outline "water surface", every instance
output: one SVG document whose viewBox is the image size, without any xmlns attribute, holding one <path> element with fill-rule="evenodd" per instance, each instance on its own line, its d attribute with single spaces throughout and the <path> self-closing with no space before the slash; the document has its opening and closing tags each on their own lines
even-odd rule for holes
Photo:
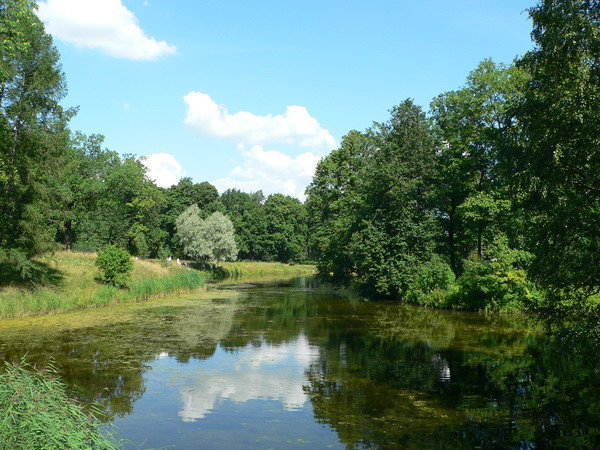
<svg viewBox="0 0 600 450">
<path fill-rule="evenodd" d="M 126 448 L 214 449 L 483 448 L 593 447 L 598 443 L 600 407 L 593 367 L 586 352 L 565 348 L 543 336 L 540 327 L 527 318 L 442 311 L 408 307 L 388 302 L 369 302 L 320 286 L 309 278 L 221 285 L 206 293 L 140 304 L 119 306 L 48 317 L 0 322 L 0 358 L 11 360 L 27 355 L 28 360 L 42 363 L 53 358 L 73 392 L 81 401 L 99 400 L 106 412 L 106 422 L 114 424 Z"/>
</svg>

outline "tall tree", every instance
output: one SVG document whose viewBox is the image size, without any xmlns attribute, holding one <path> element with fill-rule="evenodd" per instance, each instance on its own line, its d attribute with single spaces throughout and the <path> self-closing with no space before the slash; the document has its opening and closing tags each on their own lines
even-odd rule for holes
<svg viewBox="0 0 600 450">
<path fill-rule="evenodd" d="M 515 119 L 514 109 L 521 96 L 527 76 L 524 71 L 514 66 L 505 66 L 486 59 L 467 77 L 466 85 L 461 89 L 441 94 L 432 101 L 431 110 L 437 134 L 444 143 L 438 152 L 439 170 L 436 176 L 437 182 L 436 203 L 438 207 L 438 216 L 444 229 L 444 246 L 455 274 L 460 274 L 462 270 L 462 259 L 475 249 L 481 259 L 484 245 L 490 243 L 496 230 L 488 230 L 493 226 L 497 227 L 507 214 L 507 200 L 516 199 L 515 173 L 518 169 L 518 125 Z"/>
<path fill-rule="evenodd" d="M 427 263 L 432 256 L 438 232 L 430 200 L 435 166 L 436 143 L 432 135 L 429 122 L 420 108 L 407 100 L 392 109 L 390 119 L 384 123 L 376 123 L 366 135 L 354 131 L 345 137 L 340 148 L 319 163 L 315 177 L 307 190 L 309 197 L 307 201 L 314 244 L 317 248 L 319 259 L 319 272 L 339 284 L 348 284 L 353 281 L 371 294 L 402 297 L 423 264 Z"/>
<path fill-rule="evenodd" d="M 359 188 L 370 153 L 373 148 L 367 135 L 352 129 L 343 139 L 339 148 L 333 151 L 318 163 L 313 180 L 306 190 L 307 196 L 306 205 L 310 230 L 309 240 L 311 255 L 317 262 L 318 270 L 321 276 L 336 284 L 343 284 L 348 282 L 354 270 L 354 264 L 348 252 L 348 248 L 353 233 L 358 225 L 355 219 L 358 215 L 361 206 Z"/>
<path fill-rule="evenodd" d="M 234 189 L 228 189 L 221 195 L 219 199 L 223 206 L 224 212 L 231 220 L 234 226 L 236 243 L 239 250 L 239 256 L 242 259 L 261 260 L 267 259 L 269 252 L 267 237 L 267 224 L 263 204 L 265 200 L 262 191 L 251 193 L 247 193 Z"/>
<path fill-rule="evenodd" d="M 527 156 L 524 176 L 525 188 L 529 194 L 527 206 L 531 212 L 530 229 L 530 245 L 536 256 L 534 272 L 540 282 L 553 289 L 572 291 L 580 288 L 587 295 L 600 289 L 600 136 L 600 0 L 541 0 L 537 6 L 529 10 L 533 25 L 532 37 L 536 47 L 524 56 L 520 64 L 532 75 L 526 90 L 520 117 L 525 125 Z"/>
<path fill-rule="evenodd" d="M 65 92 L 64 76 L 59 63 L 59 54 L 52 44 L 52 40 L 35 14 L 35 2 L 28 0 L 7 0 L 0 3 L 0 251 L 29 257 L 48 249 L 53 243 L 56 223 L 59 219 L 54 210 L 57 198 L 55 174 L 63 162 L 67 139 L 66 123 L 72 112 L 65 112 L 59 104 Z"/>
</svg>

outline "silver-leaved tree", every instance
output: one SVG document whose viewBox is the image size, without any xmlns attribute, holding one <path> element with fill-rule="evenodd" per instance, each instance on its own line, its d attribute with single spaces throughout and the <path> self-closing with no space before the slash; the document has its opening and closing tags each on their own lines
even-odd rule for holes
<svg viewBox="0 0 600 450">
<path fill-rule="evenodd" d="M 219 212 L 214 213 L 205 219 L 201 219 L 201 212 L 197 205 L 192 205 L 185 210 L 178 218 L 176 222 L 177 237 L 183 246 L 184 253 L 191 258 L 198 261 L 208 261 L 212 262 L 230 260 L 236 260 L 238 251 L 234 237 L 234 228 L 230 219 L 226 216 Z"/>
</svg>

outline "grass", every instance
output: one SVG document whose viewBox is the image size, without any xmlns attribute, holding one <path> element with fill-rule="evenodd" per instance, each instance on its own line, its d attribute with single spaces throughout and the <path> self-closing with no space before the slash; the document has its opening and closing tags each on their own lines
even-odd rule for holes
<svg viewBox="0 0 600 450">
<path fill-rule="evenodd" d="M 253 276 L 283 276 L 306 275 L 315 273 L 315 266 L 311 265 L 292 265 L 276 262 L 240 261 L 234 262 L 226 262 L 220 263 L 218 267 L 212 270 L 212 276 L 217 279 L 228 278 L 235 278 Z"/>
<path fill-rule="evenodd" d="M 0 373 L 0 436 L 0 449 L 23 450 L 67 449 L 80 450 L 88 449 L 111 450 L 118 448 L 111 435 L 106 432 L 101 431 L 98 416 L 100 412 L 97 405 L 90 405 L 86 408 L 76 401 L 67 396 L 65 386 L 58 377 L 56 369 L 51 366 L 43 370 L 38 370 L 22 362 L 20 363 L 6 364 L 4 373 Z"/>
<path fill-rule="evenodd" d="M 0 318 L 17 317 L 67 311 L 74 309 L 105 306 L 113 303 L 139 301 L 180 293 L 193 291 L 205 285 L 205 274 L 187 267 L 175 266 L 164 267 L 156 262 L 135 260 L 131 279 L 126 290 L 106 285 L 96 280 L 97 270 L 94 264 L 96 254 L 81 252 L 57 252 L 38 259 L 39 267 L 46 267 L 54 276 L 49 280 L 38 284 L 34 281 L 26 285 L 22 283 L 5 283 L 0 289 Z"/>
</svg>

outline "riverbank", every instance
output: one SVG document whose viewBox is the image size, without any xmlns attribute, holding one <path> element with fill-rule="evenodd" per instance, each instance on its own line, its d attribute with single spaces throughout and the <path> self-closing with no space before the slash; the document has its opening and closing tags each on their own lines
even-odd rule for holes
<svg viewBox="0 0 600 450">
<path fill-rule="evenodd" d="M 314 265 L 300 264 L 288 264 L 276 262 L 244 261 L 238 261 L 234 262 L 224 262 L 219 264 L 216 268 L 212 270 L 212 277 L 216 279 L 266 276 L 270 277 L 312 275 L 316 273 L 316 268 Z"/>
<path fill-rule="evenodd" d="M 2 280 L 0 287 L 0 319 L 41 315 L 86 308 L 95 308 L 123 302 L 136 302 L 191 292 L 206 288 L 206 280 L 210 278 L 219 280 L 227 278 L 254 277 L 283 277 L 315 274 L 315 267 L 311 265 L 291 265 L 274 262 L 241 261 L 220 263 L 213 271 L 196 270 L 192 265 L 184 266 L 173 264 L 166 266 L 155 260 L 134 260 L 133 272 L 127 288 L 122 289 L 104 284 L 96 279 L 95 253 L 61 251 L 40 257 L 35 260 L 37 274 L 32 281 L 25 282 L 19 279 Z"/>
<path fill-rule="evenodd" d="M 206 275 L 198 270 L 176 265 L 165 267 L 156 262 L 135 260 L 131 279 L 127 288 L 122 289 L 107 285 L 96 280 L 95 253 L 73 252 L 60 251 L 53 254 L 40 257 L 36 260 L 39 274 L 34 281 L 23 282 L 18 280 L 12 280 L 0 286 L 0 318 L 18 317 L 62 312 L 75 309 L 100 307 L 115 303 L 140 301 L 198 290 L 205 286 Z"/>
</svg>

